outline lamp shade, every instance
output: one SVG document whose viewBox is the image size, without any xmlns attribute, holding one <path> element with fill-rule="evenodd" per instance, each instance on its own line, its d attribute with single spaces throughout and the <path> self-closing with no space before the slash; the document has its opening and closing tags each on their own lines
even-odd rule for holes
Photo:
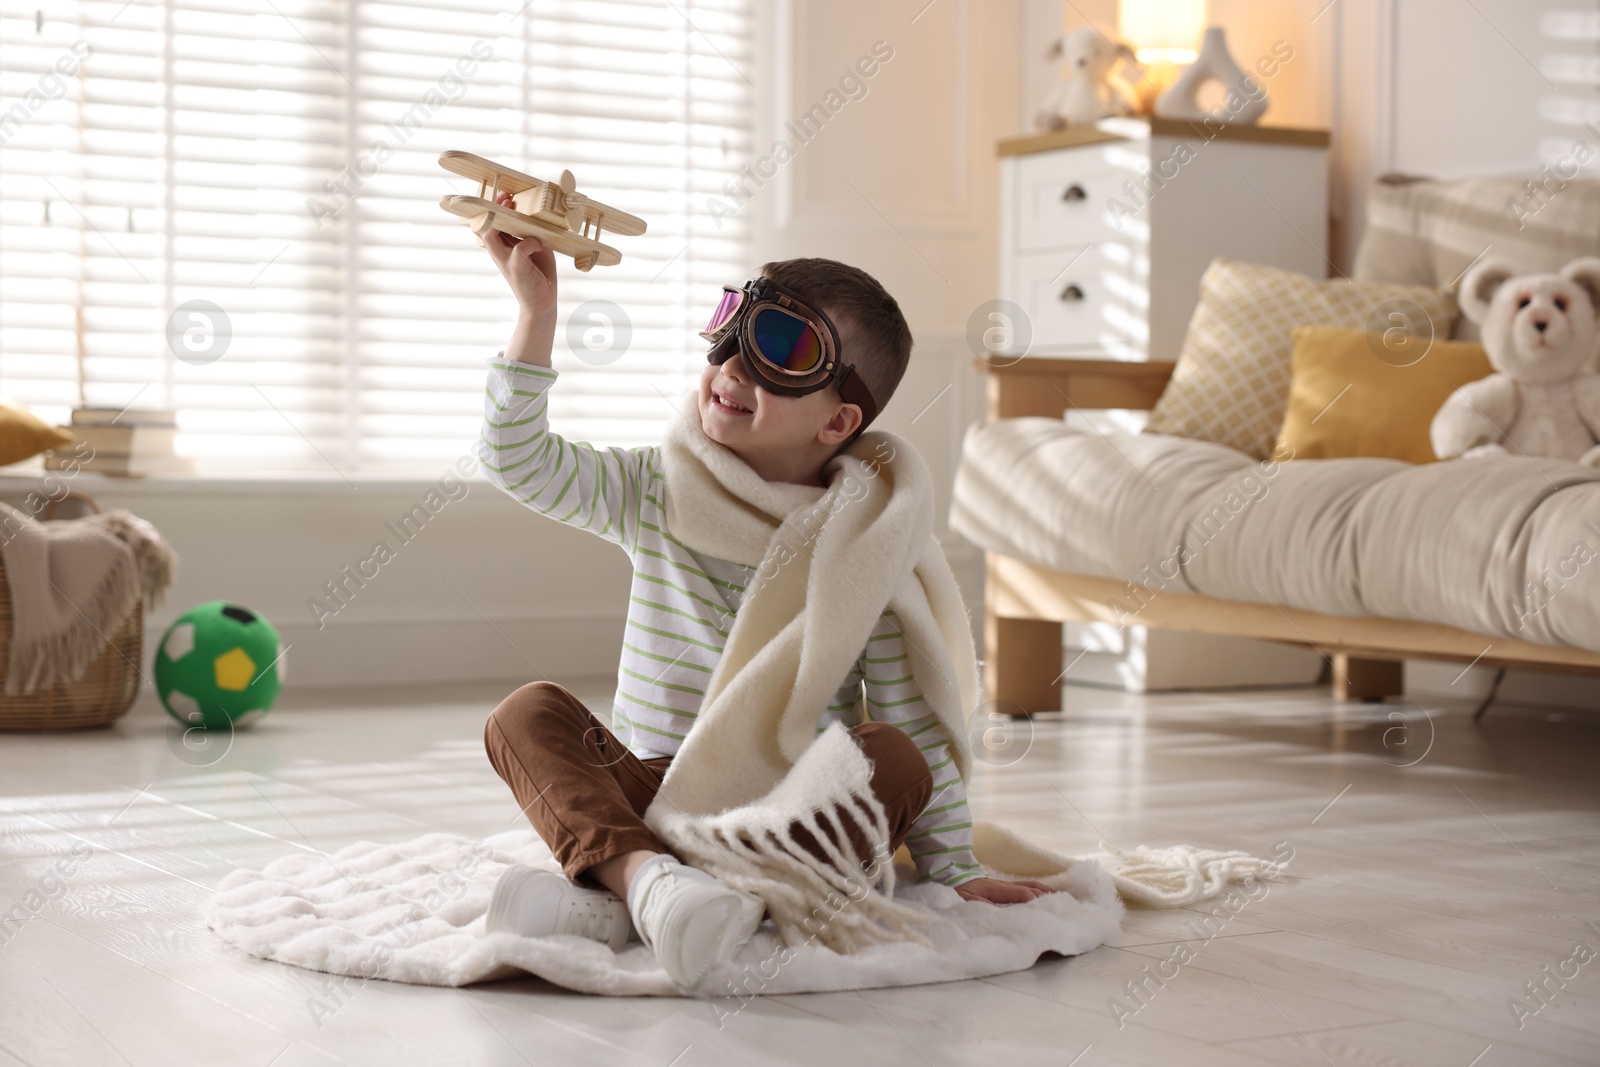
<svg viewBox="0 0 1600 1067">
<path fill-rule="evenodd" d="M 1196 59 L 1198 44 L 1208 20 L 1207 0 L 1118 0 L 1119 36 L 1133 46 L 1141 63 L 1161 63 L 1182 64 L 1191 63 Z"/>
</svg>

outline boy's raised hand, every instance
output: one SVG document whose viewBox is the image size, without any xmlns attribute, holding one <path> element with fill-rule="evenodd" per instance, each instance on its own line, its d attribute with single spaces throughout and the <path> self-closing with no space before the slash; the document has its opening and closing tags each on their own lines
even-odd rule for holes
<svg viewBox="0 0 1600 1067">
<path fill-rule="evenodd" d="M 478 236 L 479 243 L 487 248 L 498 269 L 506 280 L 523 311 L 541 319 L 555 316 L 557 288 L 555 254 L 535 238 L 519 239 L 492 229 L 488 234 Z M 514 207 L 511 194 L 501 192 L 496 202 L 507 208 Z"/>
</svg>

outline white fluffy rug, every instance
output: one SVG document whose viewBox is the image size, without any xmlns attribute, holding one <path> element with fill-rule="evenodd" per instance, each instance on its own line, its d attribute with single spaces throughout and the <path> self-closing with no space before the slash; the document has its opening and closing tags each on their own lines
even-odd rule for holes
<svg viewBox="0 0 1600 1067">
<path fill-rule="evenodd" d="M 430 985 L 460 986 L 528 972 L 578 992 L 620 996 L 682 996 L 642 942 L 632 941 L 621 954 L 598 942 L 566 935 L 538 938 L 484 934 L 484 916 L 494 883 L 506 865 L 523 863 L 560 871 L 548 848 L 530 828 L 503 833 L 480 841 L 440 832 L 397 844 L 357 843 L 327 857 L 294 854 L 271 862 L 262 871 L 238 870 L 225 877 L 207 908 L 207 924 L 224 940 L 253 956 L 336 974 Z M 738 996 L 874 988 L 961 980 L 1027 969 L 1047 950 L 1071 956 L 1095 948 L 1118 932 L 1123 909 L 1111 878 L 1094 861 L 1082 861 L 1061 875 L 1038 879 L 1062 890 L 1013 906 L 964 901 L 953 889 L 937 884 L 915 885 L 911 868 L 898 867 L 895 899 L 933 917 L 918 929 L 935 945 L 932 951 L 914 942 L 881 944 L 844 957 L 816 943 L 786 949 L 768 919 L 731 962 L 706 974 L 697 991 L 706 996 Z"/>
</svg>

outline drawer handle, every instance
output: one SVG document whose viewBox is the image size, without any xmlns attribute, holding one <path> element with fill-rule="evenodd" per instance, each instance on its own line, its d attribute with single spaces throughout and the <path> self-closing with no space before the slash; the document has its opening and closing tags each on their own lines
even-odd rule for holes
<svg viewBox="0 0 1600 1067">
<path fill-rule="evenodd" d="M 1086 199 L 1087 195 L 1086 191 L 1081 184 L 1074 183 L 1066 188 L 1062 195 L 1062 200 L 1065 202 L 1081 201 Z"/>
<path fill-rule="evenodd" d="M 1066 286 L 1059 295 L 1059 299 L 1063 302 L 1077 302 L 1084 299 L 1085 294 L 1081 287 L 1074 283 Z"/>
</svg>

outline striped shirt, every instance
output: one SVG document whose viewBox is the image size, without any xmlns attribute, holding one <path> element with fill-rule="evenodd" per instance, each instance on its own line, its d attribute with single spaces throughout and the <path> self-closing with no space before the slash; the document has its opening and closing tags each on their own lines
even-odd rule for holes
<svg viewBox="0 0 1600 1067">
<path fill-rule="evenodd" d="M 548 428 L 546 393 L 559 375 L 552 369 L 501 359 L 490 359 L 482 434 L 488 479 L 533 511 L 609 540 L 627 552 L 634 568 L 611 726 L 614 733 L 639 758 L 674 755 L 691 728 L 755 568 L 695 553 L 666 532 L 665 483 L 659 446 L 597 448 L 585 442 L 569 442 Z M 933 797 L 905 838 L 920 878 L 954 886 L 982 875 L 971 849 L 971 819 L 964 787 L 950 751 L 950 735 L 925 702 L 912 674 L 904 642 L 893 611 L 882 613 L 862 653 L 819 722 L 818 734 L 836 720 L 848 727 L 870 720 L 893 723 L 915 739 L 934 775 Z"/>
</svg>

